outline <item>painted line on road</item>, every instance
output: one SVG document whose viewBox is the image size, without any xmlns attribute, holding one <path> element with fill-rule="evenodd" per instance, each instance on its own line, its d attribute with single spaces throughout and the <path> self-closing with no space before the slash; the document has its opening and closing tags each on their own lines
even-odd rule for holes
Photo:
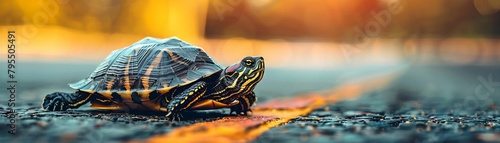
<svg viewBox="0 0 500 143">
<path fill-rule="evenodd" d="M 253 108 L 253 116 L 233 116 L 227 117 L 211 122 L 203 122 L 183 127 L 178 128 L 167 134 L 155 136 L 147 140 L 147 142 L 155 143 L 166 142 L 215 142 L 219 143 L 230 142 L 248 142 L 253 140 L 263 133 L 271 128 L 284 124 L 291 120 L 300 116 L 305 115 L 317 108 L 343 100 L 355 99 L 364 93 L 385 87 L 400 73 L 398 70 L 354 81 L 335 88 L 330 92 L 326 94 L 313 93 L 304 95 L 300 95 L 289 99 L 278 99 L 259 104 Z"/>
</svg>

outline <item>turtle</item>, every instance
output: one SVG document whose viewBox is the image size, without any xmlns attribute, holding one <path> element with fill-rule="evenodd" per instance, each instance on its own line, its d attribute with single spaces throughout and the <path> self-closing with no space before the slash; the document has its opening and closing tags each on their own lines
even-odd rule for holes
<svg viewBox="0 0 500 143">
<path fill-rule="evenodd" d="M 227 108 L 231 108 L 230 115 L 234 112 L 238 115 L 246 115 L 252 111 L 251 107 L 257 99 L 253 90 L 263 77 L 265 69 L 264 58 L 260 56 L 246 56 L 242 60 L 224 68 L 218 64 L 201 48 L 188 43 L 176 37 L 162 39 L 147 37 L 127 47 L 112 51 L 98 67 L 86 78 L 68 85 L 76 91 L 74 93 L 56 92 L 46 95 L 41 106 L 46 111 L 64 111 L 70 109 L 75 109 L 89 102 L 93 108 L 105 110 L 148 111 L 156 111 L 163 112 L 168 117 L 179 114 L 183 111 Z"/>
</svg>

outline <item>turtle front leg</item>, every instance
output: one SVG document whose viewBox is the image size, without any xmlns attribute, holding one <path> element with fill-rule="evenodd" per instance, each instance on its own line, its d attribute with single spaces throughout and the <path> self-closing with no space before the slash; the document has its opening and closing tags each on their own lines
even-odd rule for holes
<svg viewBox="0 0 500 143">
<path fill-rule="evenodd" d="M 92 94 L 78 91 L 74 93 L 70 93 L 56 92 L 46 95 L 44 99 L 42 104 L 42 108 L 49 111 L 64 111 L 70 108 L 77 108 L 84 104 L 88 102 Z"/>
<path fill-rule="evenodd" d="M 167 104 L 167 114 L 166 116 L 168 117 L 179 112 L 187 109 L 199 100 L 205 93 L 207 89 L 206 84 L 205 82 L 199 82 L 192 85 L 179 94 L 174 96 L 172 100 Z"/>
<path fill-rule="evenodd" d="M 239 102 L 240 103 L 234 106 L 230 107 L 231 110 L 230 113 L 236 112 L 236 115 L 242 115 L 240 114 L 246 115 L 249 113 L 247 112 L 252 112 L 250 107 L 252 106 L 257 99 L 257 98 L 254 92 L 253 91 L 248 94 L 244 95 L 237 99 Z"/>
</svg>

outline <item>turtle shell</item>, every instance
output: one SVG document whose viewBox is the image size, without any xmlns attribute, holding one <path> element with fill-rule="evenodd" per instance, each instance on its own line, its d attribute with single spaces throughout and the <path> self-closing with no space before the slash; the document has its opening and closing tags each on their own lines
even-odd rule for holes
<svg viewBox="0 0 500 143">
<path fill-rule="evenodd" d="M 167 92 L 172 87 L 186 85 L 200 79 L 221 71 L 222 67 L 215 62 L 202 48 L 194 46 L 175 37 L 162 39 L 147 37 L 127 47 L 113 51 L 95 70 L 90 76 L 75 83 L 69 84 L 72 88 L 87 92 L 104 92 L 113 93 L 137 91 L 138 92 L 142 91 L 163 90 L 162 92 Z"/>
</svg>

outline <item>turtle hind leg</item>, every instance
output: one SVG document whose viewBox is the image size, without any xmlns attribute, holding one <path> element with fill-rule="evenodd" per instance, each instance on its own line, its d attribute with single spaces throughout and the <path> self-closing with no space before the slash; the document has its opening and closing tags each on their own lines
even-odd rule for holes
<svg viewBox="0 0 500 143">
<path fill-rule="evenodd" d="M 166 106 L 167 117 L 174 116 L 178 116 L 178 112 L 181 111 L 188 109 L 202 97 L 206 91 L 207 87 L 205 82 L 197 82 L 186 89 L 180 93 L 174 96 L 171 101 L 168 102 Z"/>
<path fill-rule="evenodd" d="M 244 95 L 236 100 L 240 101 L 238 102 L 240 103 L 234 106 L 230 107 L 231 111 L 229 112 L 231 113 L 235 112 L 237 116 L 238 115 L 242 115 L 240 114 L 246 115 L 250 112 L 252 112 L 251 108 L 250 107 L 254 104 L 257 99 L 257 98 L 254 92 L 252 91 L 251 93 Z"/>
<path fill-rule="evenodd" d="M 42 104 L 42 108 L 49 111 L 64 111 L 70 108 L 77 108 L 84 104 L 88 102 L 92 94 L 78 91 L 74 93 L 70 93 L 56 92 L 46 95 L 44 99 Z"/>
</svg>

